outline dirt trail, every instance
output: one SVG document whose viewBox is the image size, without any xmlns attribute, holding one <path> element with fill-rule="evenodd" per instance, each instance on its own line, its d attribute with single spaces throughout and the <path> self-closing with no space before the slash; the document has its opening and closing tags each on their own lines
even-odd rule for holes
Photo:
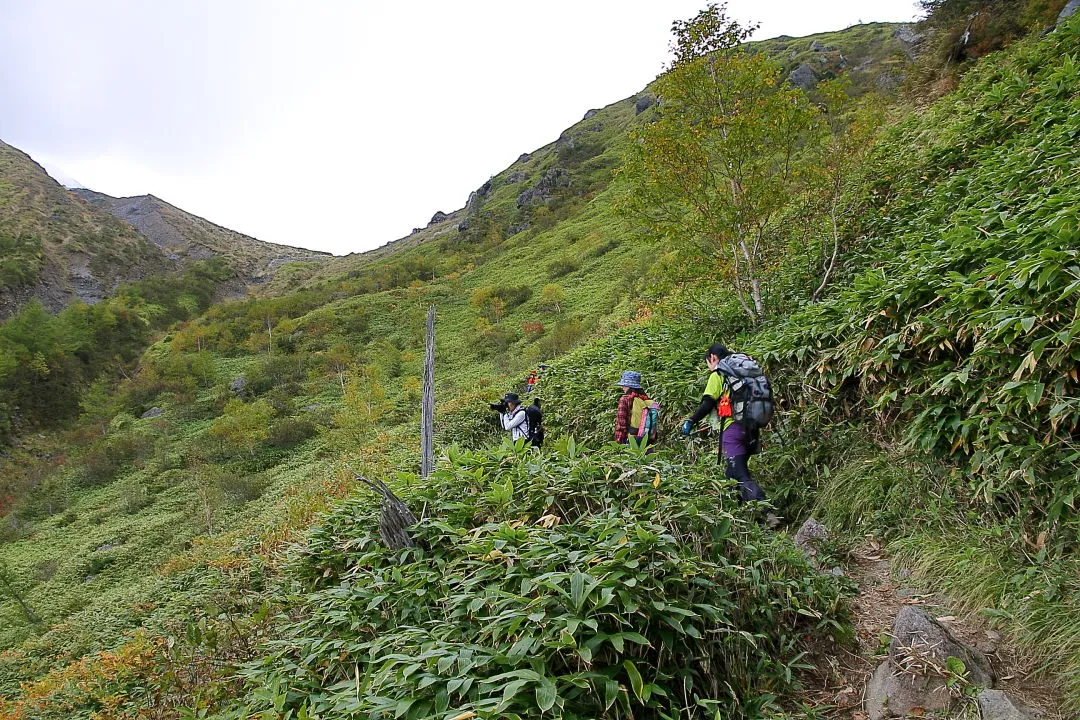
<svg viewBox="0 0 1080 720">
<path fill-rule="evenodd" d="M 858 584 L 858 593 L 852 601 L 853 622 L 856 638 L 855 646 L 822 648 L 814 654 L 812 661 L 816 667 L 805 680 L 805 700 L 833 719 L 867 720 L 863 699 L 863 690 L 870 676 L 887 651 L 893 620 L 903 605 L 924 605 L 957 639 L 985 653 L 999 679 L 995 686 L 1021 701 L 1040 714 L 1041 720 L 1066 720 L 1067 716 L 1061 709 L 1061 694 L 1051 679 L 1037 674 L 1037 665 L 1009 646 L 1001 634 L 989 627 L 983 617 L 950 611 L 948 598 L 922 591 L 892 574 L 887 554 L 877 541 L 869 539 L 853 551 L 844 572 Z M 957 713 L 959 717 L 978 718 L 978 709 L 972 705 L 969 714 Z"/>
</svg>

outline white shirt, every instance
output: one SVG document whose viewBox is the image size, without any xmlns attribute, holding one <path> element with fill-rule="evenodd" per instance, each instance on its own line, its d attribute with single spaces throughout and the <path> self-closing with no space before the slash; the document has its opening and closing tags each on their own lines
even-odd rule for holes
<svg viewBox="0 0 1080 720">
<path fill-rule="evenodd" d="M 511 432 L 511 438 L 515 441 L 522 438 L 527 438 L 528 428 L 527 417 L 523 408 L 519 406 L 513 410 L 509 410 L 499 416 L 503 429 Z"/>
</svg>

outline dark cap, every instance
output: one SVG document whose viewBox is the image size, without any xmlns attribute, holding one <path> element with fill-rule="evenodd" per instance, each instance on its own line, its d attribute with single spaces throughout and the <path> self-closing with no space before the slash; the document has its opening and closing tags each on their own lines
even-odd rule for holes
<svg viewBox="0 0 1080 720">
<path fill-rule="evenodd" d="M 721 359 L 726 358 L 733 353 L 725 346 L 719 343 L 713 343 L 704 354 L 706 360 L 709 356 L 714 355 Z"/>
<path fill-rule="evenodd" d="M 520 404 L 520 398 L 518 394 L 511 392 L 507 392 L 502 399 L 504 402 L 516 404 Z"/>
</svg>

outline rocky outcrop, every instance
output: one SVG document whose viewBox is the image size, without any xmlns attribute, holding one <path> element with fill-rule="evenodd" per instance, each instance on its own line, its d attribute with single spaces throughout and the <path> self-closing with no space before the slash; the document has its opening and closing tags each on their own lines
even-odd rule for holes
<svg viewBox="0 0 1080 720">
<path fill-rule="evenodd" d="M 572 182 L 570 172 L 562 168 L 556 167 L 548 169 L 535 185 L 519 194 L 516 203 L 518 208 L 537 203 L 544 202 L 550 198 L 553 190 L 570 187 Z"/>
<path fill-rule="evenodd" d="M 492 180 L 490 179 L 479 188 L 471 193 L 468 198 L 465 208 L 466 212 L 471 214 L 477 210 L 482 202 L 482 200 L 488 196 L 492 188 Z"/>
<path fill-rule="evenodd" d="M 825 45 L 817 40 L 813 40 L 810 45 L 810 50 L 813 52 L 824 52 L 830 49 Z"/>
<path fill-rule="evenodd" d="M 522 182 L 526 179 L 526 174 L 519 172 L 515 172 L 506 177 L 504 184 L 514 184 Z"/>
<path fill-rule="evenodd" d="M 436 211 L 429 222 L 428 227 L 435 224 L 442 222 L 448 219 L 449 216 L 445 213 L 441 211 Z"/>
<path fill-rule="evenodd" d="M 808 63 L 803 63 L 790 73 L 787 80 L 794 86 L 802 89 L 808 91 L 814 88 L 819 80 L 817 75 Z"/>
<path fill-rule="evenodd" d="M 247 378 L 243 376 L 238 376 L 231 382 L 229 388 L 231 392 L 237 395 L 245 395 L 249 382 Z"/>
<path fill-rule="evenodd" d="M 921 44 L 925 37 L 923 34 L 919 33 L 911 26 L 906 25 L 899 28 L 893 33 L 893 37 L 898 40 L 905 53 L 911 59 L 917 55 L 919 45 Z"/>
<path fill-rule="evenodd" d="M 522 153 L 516 160 L 517 163 L 523 163 L 528 161 L 532 158 L 530 153 Z"/>
<path fill-rule="evenodd" d="M 152 419 L 157 418 L 162 416 L 166 413 L 162 408 L 155 406 L 141 414 L 140 419 Z"/>
<path fill-rule="evenodd" d="M 635 114 L 640 114 L 654 105 L 656 101 L 654 96 L 647 94 L 639 97 L 635 102 Z"/>
<path fill-rule="evenodd" d="M 866 694 L 866 708 L 870 720 L 884 720 L 895 717 L 905 717 L 916 707 L 926 712 L 947 711 L 956 701 L 962 688 L 967 686 L 992 687 L 995 677 L 986 657 L 976 649 L 966 646 L 955 638 L 923 608 L 907 605 L 898 613 L 893 625 L 888 659 L 879 665 L 868 684 Z"/>
<path fill-rule="evenodd" d="M 583 120 L 587 120 L 597 115 L 599 111 L 595 109 L 589 109 L 583 117 Z"/>
</svg>

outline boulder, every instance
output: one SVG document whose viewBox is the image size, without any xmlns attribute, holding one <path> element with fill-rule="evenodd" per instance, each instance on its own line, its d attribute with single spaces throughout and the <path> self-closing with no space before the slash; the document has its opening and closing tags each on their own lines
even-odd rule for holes
<svg viewBox="0 0 1080 720">
<path fill-rule="evenodd" d="M 428 226 L 441 222 L 445 221 L 449 216 L 445 213 L 441 211 L 436 211 L 429 222 Z"/>
<path fill-rule="evenodd" d="M 1027 707 L 1011 698 L 1008 694 L 1001 690 L 984 690 L 976 698 L 982 720 L 1035 720 L 1035 715 Z"/>
<path fill-rule="evenodd" d="M 983 687 L 992 687 L 995 678 L 989 663 L 983 654 L 957 640 L 923 608 L 914 606 L 904 606 L 898 613 L 893 625 L 889 654 L 890 660 L 900 668 L 914 660 L 925 661 L 944 668 L 949 657 L 955 657 L 964 663 L 966 670 L 966 678 L 969 683 Z"/>
<path fill-rule="evenodd" d="M 531 159 L 531 155 L 528 153 L 523 153 L 518 157 L 516 162 L 521 163 L 526 162 Z"/>
<path fill-rule="evenodd" d="M 515 184 L 523 181 L 526 179 L 526 175 L 521 172 L 515 172 L 506 177 L 504 184 Z"/>
<path fill-rule="evenodd" d="M 646 94 L 639 97 L 635 102 L 635 114 L 640 114 L 655 104 L 655 98 L 651 95 Z"/>
<path fill-rule="evenodd" d="M 459 232 L 464 232 L 468 230 L 470 226 L 470 222 L 469 218 L 465 218 L 462 222 L 458 224 L 457 228 Z"/>
<path fill-rule="evenodd" d="M 806 91 L 813 89 L 816 85 L 818 81 L 818 76 L 808 63 L 803 63 L 794 70 L 788 75 L 788 80 L 793 86 L 798 87 Z"/>
<path fill-rule="evenodd" d="M 810 45 L 810 50 L 814 52 L 823 52 L 829 49 L 826 46 L 818 40 L 814 40 Z"/>
<path fill-rule="evenodd" d="M 230 384 L 229 390 L 235 394 L 243 394 L 248 386 L 249 382 L 247 378 L 243 376 L 237 376 Z M 414 230 L 416 233 L 418 230 Z"/>
<path fill-rule="evenodd" d="M 155 406 L 144 412 L 140 417 L 143 419 L 151 419 L 163 416 L 166 412 L 161 408 Z"/>
<path fill-rule="evenodd" d="M 1056 19 L 1055 26 L 1059 25 L 1067 18 L 1080 11 L 1080 0 L 1070 0 L 1061 11 Z"/>
<path fill-rule="evenodd" d="M 828 528 L 811 516 L 803 524 L 799 529 L 793 539 L 794 545 L 808 557 L 812 559 L 819 551 L 819 546 L 821 542 L 828 539 L 830 534 Z"/>
<path fill-rule="evenodd" d="M 524 231 L 528 229 L 530 226 L 528 222 L 524 222 L 526 223 L 517 224 L 509 226 L 508 230 L 508 234 L 511 236 Z"/>
<path fill-rule="evenodd" d="M 960 693 L 958 688 L 951 686 L 947 668 L 949 658 L 956 658 L 964 664 L 964 676 L 967 684 L 990 688 L 994 680 L 993 672 L 985 657 L 980 652 L 961 643 L 921 607 L 904 606 L 894 621 L 888 659 L 876 669 L 866 689 L 866 709 L 870 720 L 882 720 L 893 717 L 906 717 L 915 707 L 929 713 L 950 708 Z"/>
<path fill-rule="evenodd" d="M 590 109 L 584 114 L 583 120 L 589 119 L 595 116 L 599 111 L 595 109 Z"/>
</svg>

